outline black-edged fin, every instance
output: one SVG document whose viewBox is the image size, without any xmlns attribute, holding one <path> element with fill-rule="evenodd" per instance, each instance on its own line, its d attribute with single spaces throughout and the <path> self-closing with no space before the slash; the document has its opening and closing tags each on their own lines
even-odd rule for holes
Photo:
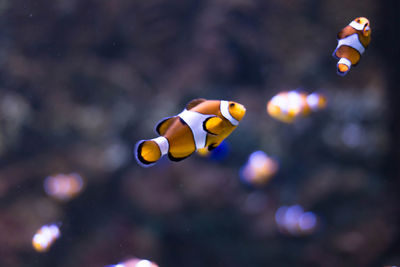
<svg viewBox="0 0 400 267">
<path fill-rule="evenodd" d="M 176 119 L 177 117 L 175 116 L 173 117 L 164 118 L 163 120 L 162 120 L 157 124 L 155 129 L 158 134 L 160 135 L 164 135 L 168 129 Z"/>
<path fill-rule="evenodd" d="M 147 140 L 141 140 L 136 143 L 134 152 L 136 160 L 139 165 L 143 167 L 149 167 L 153 166 L 156 162 L 150 162 L 146 160 L 142 157 L 142 150 L 143 146 Z"/>
<path fill-rule="evenodd" d="M 193 154 L 193 152 L 186 156 L 180 157 L 174 157 L 169 151 L 168 156 L 168 158 L 172 161 L 178 162 L 183 160 L 187 158 L 192 154 Z"/>
<path fill-rule="evenodd" d="M 203 122 L 203 129 L 208 133 L 213 135 L 217 135 L 221 133 L 223 129 L 222 125 L 223 121 L 220 117 L 216 116 L 214 116 L 207 119 Z"/>
<path fill-rule="evenodd" d="M 193 108 L 203 102 L 207 100 L 206 99 L 200 98 L 192 100 L 186 105 L 186 109 L 189 110 Z"/>
<path fill-rule="evenodd" d="M 216 143 L 213 143 L 208 146 L 208 150 L 211 151 L 218 147 L 220 145 Z"/>
</svg>

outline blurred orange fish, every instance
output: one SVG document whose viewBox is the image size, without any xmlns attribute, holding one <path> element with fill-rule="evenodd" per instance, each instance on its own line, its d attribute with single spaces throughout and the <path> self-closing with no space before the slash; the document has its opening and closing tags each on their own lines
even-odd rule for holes
<svg viewBox="0 0 400 267">
<path fill-rule="evenodd" d="M 106 267 L 159 267 L 157 264 L 148 260 L 135 258 L 133 258 L 120 263 L 119 263 L 115 265 L 109 265 Z"/>
<path fill-rule="evenodd" d="M 272 158 L 267 156 L 267 154 L 262 151 L 254 151 L 249 157 L 247 162 L 241 171 L 241 177 L 244 182 L 257 186 L 264 185 L 275 175 L 278 170 L 279 166 L 276 160 Z"/>
<path fill-rule="evenodd" d="M 45 225 L 40 228 L 33 237 L 32 242 L 32 244 L 35 250 L 39 252 L 44 252 L 48 251 L 51 246 L 55 241 L 57 239 L 60 237 L 60 232 L 59 228 L 56 224 L 52 224 L 50 225 Z"/>
<path fill-rule="evenodd" d="M 54 176 L 50 176 L 45 179 L 44 183 L 44 187 L 47 194 L 52 197 L 59 200 L 66 201 L 71 199 L 77 196 L 83 189 L 83 180 L 80 175 L 75 173 L 69 174 L 59 174 Z"/>
<path fill-rule="evenodd" d="M 285 91 L 278 94 L 273 97 L 267 104 L 267 111 L 270 116 L 276 119 L 286 123 L 292 123 L 297 117 L 302 116 L 306 116 L 312 111 L 323 109 L 326 105 L 326 99 L 323 95 L 316 93 L 309 94 L 293 90 L 295 91 Z"/>
</svg>

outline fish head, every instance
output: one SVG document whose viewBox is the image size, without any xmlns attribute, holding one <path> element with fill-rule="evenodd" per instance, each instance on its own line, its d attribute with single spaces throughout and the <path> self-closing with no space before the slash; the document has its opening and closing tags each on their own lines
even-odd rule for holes
<svg viewBox="0 0 400 267">
<path fill-rule="evenodd" d="M 370 36 L 371 32 L 371 30 L 370 23 L 368 19 L 364 17 L 356 17 L 358 18 L 354 19 L 355 22 L 363 26 L 363 30 L 362 31 L 364 36 L 366 37 Z"/>
<path fill-rule="evenodd" d="M 241 104 L 237 103 L 238 102 L 229 101 L 228 104 L 228 109 L 231 116 L 238 121 L 240 121 L 244 116 L 246 112 L 246 108 Z"/>
</svg>

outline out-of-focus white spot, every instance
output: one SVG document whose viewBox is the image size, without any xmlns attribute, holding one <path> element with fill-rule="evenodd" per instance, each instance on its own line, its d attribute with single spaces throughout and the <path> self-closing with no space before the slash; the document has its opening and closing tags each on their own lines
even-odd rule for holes
<svg viewBox="0 0 400 267">
<path fill-rule="evenodd" d="M 352 123 L 349 123 L 343 130 L 341 136 L 341 138 L 344 144 L 351 148 L 354 148 L 360 146 L 362 137 L 362 132 L 360 126 L 356 124 Z"/>
<path fill-rule="evenodd" d="M 307 213 L 303 213 L 299 219 L 298 225 L 299 223 L 300 230 L 305 231 L 307 231 L 313 229 L 316 225 L 317 220 L 315 214 L 311 212 L 305 212 Z"/>
<path fill-rule="evenodd" d="M 303 235 L 311 233 L 314 231 L 317 225 L 317 216 L 312 212 L 304 212 L 303 208 L 299 205 L 294 205 L 289 207 L 283 206 L 278 209 L 275 214 L 275 220 L 279 229 L 284 233 L 292 235 Z"/>
<path fill-rule="evenodd" d="M 121 144 L 117 143 L 111 145 L 105 150 L 104 155 L 105 162 L 110 170 L 114 170 L 118 168 L 128 161 L 129 151 L 127 148 L 128 147 Z"/>
<path fill-rule="evenodd" d="M 314 109 L 318 108 L 319 98 L 319 96 L 317 94 L 313 93 L 309 95 L 308 95 L 306 100 L 308 104 L 311 108 L 311 109 L 315 110 Z"/>
<path fill-rule="evenodd" d="M 303 213 L 303 209 L 298 205 L 294 205 L 296 206 L 292 206 L 287 209 L 284 219 L 285 223 L 285 226 L 288 231 L 292 233 L 295 233 L 297 229 L 299 219 Z"/>
<path fill-rule="evenodd" d="M 284 227 L 285 223 L 285 220 L 284 220 L 286 212 L 288 208 L 287 206 L 283 206 L 279 208 L 278 209 L 275 214 L 275 218 L 276 222 L 277 223 L 279 227 Z"/>
<path fill-rule="evenodd" d="M 26 119 L 29 114 L 30 110 L 30 108 L 27 102 L 21 97 L 17 95 L 9 94 L 4 96 L 3 96 L 0 102 L 1 115 L 0 116 L 4 117 L 7 121 L 12 121 L 16 124 L 20 124 L 22 121 Z"/>
</svg>

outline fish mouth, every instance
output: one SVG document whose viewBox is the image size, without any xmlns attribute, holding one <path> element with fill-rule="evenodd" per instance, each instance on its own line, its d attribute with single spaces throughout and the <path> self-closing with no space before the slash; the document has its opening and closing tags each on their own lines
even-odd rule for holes
<svg viewBox="0 0 400 267">
<path fill-rule="evenodd" d="M 369 22 L 366 22 L 364 25 L 362 32 L 363 32 L 363 35 L 367 37 L 368 35 L 369 37 L 370 31 Z"/>
<path fill-rule="evenodd" d="M 236 114 L 234 114 L 238 117 L 236 119 L 239 121 L 243 118 L 246 112 L 246 108 L 243 105 L 239 104 L 239 106 L 238 106 Z"/>
</svg>

